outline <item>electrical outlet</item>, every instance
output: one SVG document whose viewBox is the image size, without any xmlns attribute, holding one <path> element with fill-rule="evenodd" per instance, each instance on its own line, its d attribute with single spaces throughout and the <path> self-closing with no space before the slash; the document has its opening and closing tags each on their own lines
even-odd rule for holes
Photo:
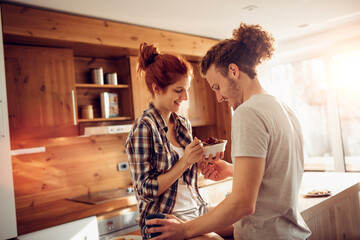
<svg viewBox="0 0 360 240">
<path fill-rule="evenodd" d="M 118 171 L 122 171 L 130 169 L 129 168 L 129 164 L 126 162 L 121 162 L 123 163 L 118 163 L 117 166 Z"/>
<path fill-rule="evenodd" d="M 112 134 L 121 133 L 126 133 L 130 132 L 130 131 L 132 127 L 132 125 L 131 124 L 128 124 L 124 125 L 119 125 L 109 126 L 107 127 L 108 131 L 108 133 Z"/>
</svg>

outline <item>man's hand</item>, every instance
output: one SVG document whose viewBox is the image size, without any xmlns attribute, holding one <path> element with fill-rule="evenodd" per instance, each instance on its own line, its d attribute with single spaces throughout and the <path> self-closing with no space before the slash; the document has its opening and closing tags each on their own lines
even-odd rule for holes
<svg viewBox="0 0 360 240">
<path fill-rule="evenodd" d="M 151 239 L 156 240 L 179 240 L 186 239 L 186 233 L 185 222 L 184 222 L 172 215 L 165 214 L 167 217 L 167 219 L 155 219 L 147 220 L 146 223 L 148 225 L 153 225 L 157 224 L 163 226 L 157 227 L 153 227 L 146 229 L 147 234 L 148 233 L 152 233 L 161 232 L 163 233 L 161 235 Z"/>
<path fill-rule="evenodd" d="M 213 156 L 211 153 L 208 158 L 204 158 L 207 160 L 210 160 L 215 161 L 220 160 L 224 158 L 224 152 L 217 152 L 215 156 L 213 158 Z"/>
<path fill-rule="evenodd" d="M 214 181 L 219 181 L 225 179 L 225 178 L 233 176 L 233 171 L 232 164 L 230 164 L 223 160 L 211 161 L 212 160 L 208 161 L 202 162 L 201 167 L 201 173 L 204 175 L 205 179 L 210 179 Z"/>
</svg>

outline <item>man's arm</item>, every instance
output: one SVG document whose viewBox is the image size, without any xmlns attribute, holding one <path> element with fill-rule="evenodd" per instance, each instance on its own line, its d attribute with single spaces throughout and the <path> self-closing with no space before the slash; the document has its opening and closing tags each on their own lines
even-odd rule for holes
<svg viewBox="0 0 360 240">
<path fill-rule="evenodd" d="M 192 221 L 185 223 L 185 232 L 186 237 L 190 237 L 209 232 L 220 230 L 234 223 L 244 217 L 253 214 L 255 210 L 258 193 L 262 179 L 265 167 L 265 159 L 263 158 L 235 157 L 235 166 L 233 176 L 233 185 L 231 194 L 212 211 L 205 215 Z"/>
<path fill-rule="evenodd" d="M 153 239 L 183 239 L 204 234 L 210 232 L 215 232 L 224 228 L 234 223 L 244 217 L 253 214 L 255 210 L 258 193 L 263 176 L 265 167 L 265 158 L 240 157 L 236 157 L 233 178 L 233 182 L 232 193 L 227 198 L 214 208 L 211 212 L 193 220 L 184 223 L 173 219 L 166 220 L 160 219 L 148 221 L 147 224 L 159 224 L 163 225 L 162 227 L 150 228 L 149 231 L 154 232 L 163 232 L 163 234 Z"/>
</svg>

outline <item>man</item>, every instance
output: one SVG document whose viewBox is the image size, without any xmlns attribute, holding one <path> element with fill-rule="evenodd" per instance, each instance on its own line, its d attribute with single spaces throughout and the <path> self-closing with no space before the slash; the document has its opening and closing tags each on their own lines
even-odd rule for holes
<svg viewBox="0 0 360 240">
<path fill-rule="evenodd" d="M 201 73 L 205 75 L 210 86 L 215 91 L 218 102 L 227 102 L 234 110 L 232 125 L 232 165 L 219 159 L 219 154 L 211 166 L 207 165 L 201 170 L 205 177 L 214 180 L 221 180 L 233 176 L 233 188 L 231 194 L 222 202 L 207 214 L 191 221 L 183 222 L 169 215 L 167 220 L 151 220 L 145 224 L 161 224 L 162 226 L 149 229 L 150 232 L 162 232 L 162 235 L 153 239 L 184 239 L 210 232 L 216 232 L 232 224 L 234 225 L 234 239 L 305 239 L 310 235 L 310 231 L 303 220 L 297 209 L 297 199 L 303 172 L 303 142 L 300 124 L 291 109 L 274 97 L 266 93 L 259 83 L 255 69 L 262 61 L 271 58 L 274 50 L 272 36 L 263 30 L 260 26 L 241 24 L 239 28 L 234 30 L 232 39 L 223 40 L 209 50 L 202 60 L 201 65 Z"/>
</svg>

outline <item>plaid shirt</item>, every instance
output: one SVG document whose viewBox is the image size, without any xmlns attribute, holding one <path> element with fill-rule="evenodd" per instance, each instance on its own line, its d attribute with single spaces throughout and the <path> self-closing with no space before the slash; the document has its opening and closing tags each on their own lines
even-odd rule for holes
<svg viewBox="0 0 360 240">
<path fill-rule="evenodd" d="M 178 154 L 170 148 L 170 143 L 166 136 L 166 133 L 168 129 L 162 116 L 151 102 L 149 107 L 144 111 L 141 117 L 136 120 L 129 134 L 125 145 L 128 157 L 133 184 L 140 214 L 138 222 L 141 227 L 145 224 L 145 216 L 151 213 L 164 213 L 171 214 L 176 201 L 178 181 L 176 181 L 163 193 L 160 196 L 156 197 L 158 190 L 158 184 L 157 177 L 171 169 L 174 164 L 179 160 Z M 171 113 L 174 122 L 177 140 L 182 148 L 184 148 L 193 141 L 190 122 L 176 113 Z M 200 206 L 205 204 L 198 191 L 197 184 L 197 164 L 194 164 L 183 173 L 183 180 L 196 190 L 198 196 L 196 200 Z"/>
</svg>

